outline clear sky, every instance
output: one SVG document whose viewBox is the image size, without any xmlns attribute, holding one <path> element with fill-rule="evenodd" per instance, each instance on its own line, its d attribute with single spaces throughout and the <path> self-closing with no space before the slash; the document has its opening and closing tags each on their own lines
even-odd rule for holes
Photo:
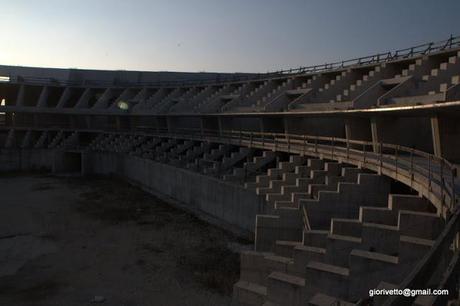
<svg viewBox="0 0 460 306">
<path fill-rule="evenodd" d="M 247 0 L 19 0 L 0 0 L 0 64 L 11 65 L 75 68 L 142 70 L 242 72 L 259 72 L 317 64 L 367 55 L 378 52 L 396 49 L 434 40 L 446 39 L 451 34 L 460 35 L 460 0 Z"/>
</svg>

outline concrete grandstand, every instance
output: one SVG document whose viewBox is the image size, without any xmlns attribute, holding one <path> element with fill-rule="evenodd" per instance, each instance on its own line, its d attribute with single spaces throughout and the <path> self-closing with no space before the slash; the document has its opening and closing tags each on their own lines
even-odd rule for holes
<svg viewBox="0 0 460 306">
<path fill-rule="evenodd" d="M 44 169 L 54 173 L 71 173 L 77 175 L 114 174 L 153 193 L 172 199 L 174 203 L 208 221 L 254 241 L 254 250 L 241 252 L 240 280 L 234 285 L 233 298 L 235 305 L 428 305 L 444 305 L 458 298 L 459 240 L 460 212 L 457 201 L 460 190 L 457 174 L 460 151 L 460 37 L 452 36 L 446 40 L 339 62 L 260 74 L 186 73 L 81 70 L 0 66 L 0 171 Z M 370 300 L 369 289 L 428 288 L 450 290 L 450 295 L 378 296 Z"/>
</svg>

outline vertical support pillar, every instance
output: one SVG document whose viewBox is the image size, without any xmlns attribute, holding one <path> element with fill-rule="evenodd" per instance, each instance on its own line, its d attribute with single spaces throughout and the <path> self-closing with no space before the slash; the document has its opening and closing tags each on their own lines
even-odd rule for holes
<svg viewBox="0 0 460 306">
<path fill-rule="evenodd" d="M 378 125 L 377 118 L 373 117 L 372 117 L 370 121 L 371 127 L 371 134 L 372 138 L 373 150 L 374 153 L 378 153 L 378 148 L 380 141 L 378 131 Z"/>
<path fill-rule="evenodd" d="M 222 122 L 222 118 L 220 115 L 218 118 L 218 130 L 219 136 L 222 136 L 223 127 Z"/>
<path fill-rule="evenodd" d="M 441 138 L 439 122 L 439 119 L 437 115 L 430 117 L 431 125 L 432 137 L 433 149 L 434 155 L 440 157 L 442 156 Z"/>
<path fill-rule="evenodd" d="M 166 119 L 167 131 L 169 134 L 172 133 L 173 128 L 170 116 L 166 116 Z"/>
<path fill-rule="evenodd" d="M 287 135 L 290 133 L 289 124 L 288 118 L 285 115 L 283 118 L 283 122 L 284 134 Z"/>
<path fill-rule="evenodd" d="M 259 120 L 259 129 L 261 133 L 264 133 L 265 131 L 265 126 L 263 118 L 261 117 Z"/>
<path fill-rule="evenodd" d="M 160 123 L 160 119 L 158 117 L 154 117 L 156 132 L 159 133 L 160 131 L 160 127 L 161 127 Z"/>
<path fill-rule="evenodd" d="M 91 121 L 91 116 L 85 116 L 84 120 L 85 119 L 87 129 L 91 129 L 92 126 Z"/>
<path fill-rule="evenodd" d="M 348 140 L 352 140 L 351 121 L 350 123 L 350 120 L 352 119 L 345 119 L 345 138 Z"/>
<path fill-rule="evenodd" d="M 25 85 L 20 85 L 20 86 L 17 98 L 16 105 L 17 106 L 24 106 L 24 101 L 25 89 Z"/>
<path fill-rule="evenodd" d="M 202 117 L 200 117 L 200 131 L 201 135 L 204 135 L 204 120 L 206 120 Z"/>
<path fill-rule="evenodd" d="M 46 86 L 43 87 L 38 100 L 37 105 L 38 108 L 44 108 L 47 106 L 47 102 L 49 94 L 49 88 Z"/>
</svg>

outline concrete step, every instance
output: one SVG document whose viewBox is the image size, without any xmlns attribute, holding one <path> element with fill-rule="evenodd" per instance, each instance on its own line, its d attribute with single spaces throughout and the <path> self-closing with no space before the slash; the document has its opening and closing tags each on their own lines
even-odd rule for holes
<svg viewBox="0 0 460 306">
<path fill-rule="evenodd" d="M 232 298 L 235 305 L 259 306 L 263 305 L 267 298 L 267 287 L 261 285 L 240 280 L 234 285 L 233 290 L 233 296 Z"/>
<path fill-rule="evenodd" d="M 419 212 L 400 210 L 399 213 L 399 219 L 398 224 L 401 235 L 415 237 L 430 240 L 434 240 L 438 237 L 442 230 L 444 226 L 444 222 L 441 217 L 434 213 Z"/>
<path fill-rule="evenodd" d="M 360 220 L 358 219 L 350 219 L 332 218 L 331 221 L 331 226 L 330 233 L 333 235 L 345 236 L 349 236 L 357 238 L 361 238 L 362 236 L 362 224 Z"/>
<path fill-rule="evenodd" d="M 293 258 L 294 262 L 293 267 L 293 273 L 300 276 L 304 276 L 305 274 L 306 267 L 310 261 L 322 262 L 325 263 L 326 261 L 325 254 L 326 256 L 326 249 L 318 247 L 300 245 L 295 247 L 294 246 Z"/>
<path fill-rule="evenodd" d="M 340 299 L 339 298 L 324 294 L 320 293 L 316 293 L 308 302 L 308 306 L 331 306 L 335 305 L 339 306 L 351 306 L 355 305 L 354 303 L 350 303 Z"/>
<path fill-rule="evenodd" d="M 349 295 L 347 300 L 357 300 L 368 295 L 370 289 L 377 288 L 380 282 L 400 283 L 407 272 L 400 268 L 398 264 L 398 257 L 391 256 L 374 252 L 370 252 L 356 249 L 351 252 L 349 259 L 350 264 L 349 273 L 350 278 L 349 285 Z"/>
<path fill-rule="evenodd" d="M 276 304 L 281 306 L 297 306 L 304 305 L 305 295 L 305 279 L 300 277 L 280 272 L 272 272 L 269 276 L 267 293 L 267 297 L 268 301 Z"/>
<path fill-rule="evenodd" d="M 332 265 L 314 261 L 310 261 L 307 265 L 306 270 L 306 279 L 312 281 L 307 281 L 305 285 L 306 289 L 306 298 L 309 299 L 318 293 L 322 293 L 328 295 L 336 296 L 341 299 L 348 300 L 349 280 L 350 273 L 349 269 Z"/>
<path fill-rule="evenodd" d="M 343 267 L 349 267 L 349 261 L 348 257 L 353 249 L 359 248 L 363 239 L 350 236 L 338 235 L 331 235 L 331 234 L 326 237 L 328 238 L 326 246 L 326 262 L 333 265 Z"/>
<path fill-rule="evenodd" d="M 408 236 L 400 235 L 399 245 L 398 250 L 399 248 L 399 262 L 404 263 L 411 262 L 415 264 L 425 256 L 428 251 L 432 248 L 434 244 L 434 240 L 429 240 L 413 237 Z"/>
<path fill-rule="evenodd" d="M 274 210 L 274 215 L 256 215 L 255 245 L 256 251 L 273 251 L 276 240 L 301 241 L 304 225 L 301 213 L 298 209 L 288 208 Z"/>
<path fill-rule="evenodd" d="M 362 244 L 360 248 L 367 251 L 371 252 L 375 252 L 388 255 L 394 256 L 398 256 L 399 250 L 399 246 L 400 232 L 398 226 L 392 226 L 379 224 L 369 223 L 362 223 Z"/>
<path fill-rule="evenodd" d="M 388 208 L 394 211 L 405 210 L 411 211 L 428 212 L 435 212 L 434 208 L 426 199 L 419 196 L 414 195 L 398 194 L 390 194 L 388 198 Z"/>
<path fill-rule="evenodd" d="M 308 246 L 322 248 L 326 248 L 328 236 L 329 234 L 329 230 L 307 230 L 303 232 L 303 245 Z"/>
<path fill-rule="evenodd" d="M 397 226 L 398 222 L 398 212 L 385 207 L 373 207 L 361 206 L 359 213 L 359 220 L 364 223 L 372 223 L 393 226 Z"/>
<path fill-rule="evenodd" d="M 261 285 L 266 286 L 267 276 L 271 273 L 267 269 L 266 257 L 274 254 L 267 252 L 245 251 L 240 252 L 240 280 L 246 281 L 257 284 Z"/>
<path fill-rule="evenodd" d="M 292 258 L 294 253 L 294 248 L 297 246 L 303 245 L 301 241 L 289 241 L 277 240 L 275 243 L 274 251 L 275 255 L 277 255 L 285 257 Z"/>
</svg>

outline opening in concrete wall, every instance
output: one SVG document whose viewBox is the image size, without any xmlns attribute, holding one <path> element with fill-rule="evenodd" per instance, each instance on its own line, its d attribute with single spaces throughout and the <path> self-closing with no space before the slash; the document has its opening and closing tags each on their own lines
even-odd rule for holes
<svg viewBox="0 0 460 306">
<path fill-rule="evenodd" d="M 82 171 L 82 154 L 79 152 L 64 152 L 63 157 L 62 163 L 62 167 L 58 172 L 66 173 L 71 174 L 76 174 L 81 175 Z"/>
<path fill-rule="evenodd" d="M 33 107 L 37 106 L 37 104 L 40 98 L 43 88 L 42 86 L 34 86 L 26 85 L 28 86 L 24 86 L 23 98 L 22 100 L 23 106 L 28 106 Z"/>
</svg>

